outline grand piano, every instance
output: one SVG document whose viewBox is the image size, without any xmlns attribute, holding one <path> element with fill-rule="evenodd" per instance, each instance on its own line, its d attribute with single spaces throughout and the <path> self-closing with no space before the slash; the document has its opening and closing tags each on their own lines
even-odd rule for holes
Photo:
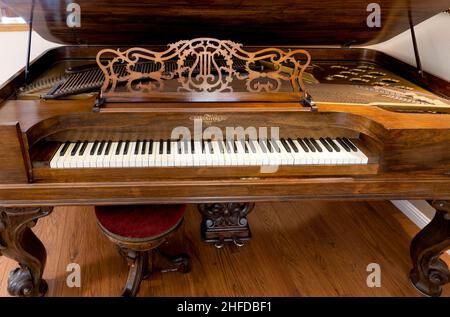
<svg viewBox="0 0 450 317">
<path fill-rule="evenodd" d="M 8 290 L 12 295 L 37 296 L 45 294 L 47 287 L 42 277 L 46 260 L 45 248 L 30 228 L 41 218 L 50 214 L 54 206 L 73 205 L 117 205 L 163 203 L 196 203 L 203 216 L 201 227 L 204 240 L 220 246 L 227 240 L 240 244 L 251 236 L 247 216 L 257 202 L 311 199 L 346 200 L 424 199 L 432 202 L 437 211 L 433 221 L 413 239 L 410 250 L 412 262 L 410 278 L 414 286 L 425 295 L 438 296 L 450 277 L 449 269 L 439 257 L 450 245 L 450 83 L 422 70 L 413 26 L 448 8 L 448 1 L 385 0 L 372 4 L 357 0 L 316 2 L 300 0 L 228 0 L 206 1 L 124 0 L 120 1 L 96 0 L 61 1 L 53 0 L 4 0 L 7 5 L 26 20 L 41 37 L 63 45 L 42 54 L 0 87 L 0 254 L 15 260 L 20 266 L 9 275 Z M 381 42 L 410 29 L 418 65 L 411 66 L 381 52 L 361 47 Z"/>
</svg>

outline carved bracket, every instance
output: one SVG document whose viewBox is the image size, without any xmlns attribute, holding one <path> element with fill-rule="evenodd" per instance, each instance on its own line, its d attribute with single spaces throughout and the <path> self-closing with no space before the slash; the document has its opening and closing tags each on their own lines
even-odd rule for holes
<svg viewBox="0 0 450 317">
<path fill-rule="evenodd" d="M 239 246 L 243 245 L 243 241 L 249 240 L 251 238 L 251 234 L 247 219 L 248 213 L 252 211 L 254 207 L 255 203 L 215 203 L 211 204 L 199 204 L 198 209 L 203 216 L 201 228 L 203 241 L 210 243 L 214 243 L 217 248 L 223 247 L 224 242 L 231 241 Z"/>
<path fill-rule="evenodd" d="M 220 40 L 212 38 L 197 38 L 192 40 L 183 40 L 169 45 L 167 50 L 159 52 L 141 48 L 131 48 L 125 51 L 106 49 L 100 51 L 97 55 L 97 62 L 105 77 L 104 83 L 101 89 L 101 97 L 109 101 L 120 101 L 130 99 L 148 100 L 153 101 L 158 98 L 168 99 L 187 98 L 191 100 L 206 100 L 219 99 L 219 101 L 235 100 L 240 97 L 249 100 L 257 100 L 263 97 L 262 93 L 273 93 L 280 92 L 281 96 L 298 101 L 305 98 L 305 87 L 303 81 L 303 74 L 312 59 L 307 51 L 299 49 L 286 51 L 276 48 L 268 48 L 254 52 L 250 52 L 243 49 L 241 44 L 226 40 Z M 289 90 L 282 92 L 283 82 L 288 84 Z M 223 94 L 233 92 L 232 97 Z M 241 87 L 240 91 L 235 91 L 237 87 Z"/>
<path fill-rule="evenodd" d="M 39 218 L 49 215 L 53 208 L 49 207 L 11 208 L 0 207 L 0 254 L 19 262 L 19 267 L 11 272 L 8 281 L 8 291 L 11 295 L 26 296 L 35 296 L 44 295 L 47 289 L 46 283 L 42 279 L 42 275 L 46 260 L 46 252 L 43 245 L 30 229 L 36 224 Z"/>
<path fill-rule="evenodd" d="M 412 241 L 410 250 L 412 261 L 414 266 L 410 274 L 410 278 L 414 286 L 422 293 L 429 296 L 438 296 L 441 294 L 443 285 L 450 282 L 450 272 L 445 262 L 439 258 L 445 250 L 450 248 L 450 201 L 433 201 L 432 205 L 436 209 L 436 213 L 432 221 L 423 229 L 416 236 Z"/>
</svg>

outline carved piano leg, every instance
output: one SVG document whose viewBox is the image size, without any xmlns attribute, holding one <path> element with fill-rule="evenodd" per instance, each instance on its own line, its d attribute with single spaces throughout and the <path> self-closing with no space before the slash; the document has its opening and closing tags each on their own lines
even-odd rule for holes
<svg viewBox="0 0 450 317">
<path fill-rule="evenodd" d="M 437 210 L 434 218 L 423 230 L 418 233 L 412 241 L 410 249 L 411 258 L 414 266 L 410 273 L 410 278 L 414 286 L 422 293 L 429 296 L 440 296 L 442 290 L 442 286 L 450 281 L 450 272 L 447 266 L 439 257 L 446 249 L 450 248 L 450 201 L 433 201 L 433 207 Z"/>
<path fill-rule="evenodd" d="M 49 207 L 9 208 L 0 207 L 0 254 L 19 262 L 19 267 L 11 272 L 8 281 L 8 291 L 11 295 L 22 296 L 43 296 L 47 290 L 47 285 L 42 276 L 46 260 L 46 252 L 45 248 L 41 242 L 34 234 L 30 228 L 34 226 L 39 218 L 49 215 L 53 208 Z"/>
<path fill-rule="evenodd" d="M 202 215 L 201 232 L 203 240 L 208 243 L 213 243 L 218 248 L 224 247 L 224 242 L 232 241 L 236 246 L 242 246 L 244 242 L 251 238 L 251 233 L 246 216 L 254 207 L 255 203 L 213 203 L 211 204 L 199 204 L 198 209 Z"/>
</svg>

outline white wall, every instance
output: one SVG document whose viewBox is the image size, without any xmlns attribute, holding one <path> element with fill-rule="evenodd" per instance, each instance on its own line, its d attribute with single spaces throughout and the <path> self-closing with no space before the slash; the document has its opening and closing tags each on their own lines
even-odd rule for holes
<svg viewBox="0 0 450 317">
<path fill-rule="evenodd" d="M 0 85 L 12 76 L 19 70 L 25 66 L 26 62 L 27 45 L 28 37 L 28 32 L 0 32 L 0 43 L 2 43 L 0 47 Z M 32 52 L 31 59 L 35 58 L 48 49 L 57 46 L 57 44 L 47 41 L 40 37 L 37 33 L 33 32 Z"/>
<path fill-rule="evenodd" d="M 446 13 L 441 13 L 417 25 L 415 28 L 416 37 L 423 70 L 449 81 L 450 81 L 450 14 Z M 412 65 L 416 66 L 410 30 L 408 30 L 388 41 L 367 47 L 384 52 L 396 58 Z"/>
<path fill-rule="evenodd" d="M 450 14 L 445 13 L 441 13 L 421 23 L 415 27 L 423 69 L 435 75 L 450 81 Z M 2 43 L 0 50 L 0 84 L 9 78 L 25 65 L 27 40 L 27 32 L 0 32 L 0 43 Z M 415 65 L 414 53 L 411 38 L 409 30 L 388 41 L 375 45 L 369 47 L 386 53 L 410 64 Z M 34 32 L 33 34 L 32 59 L 36 57 L 46 50 L 58 45 L 47 41 Z"/>
</svg>

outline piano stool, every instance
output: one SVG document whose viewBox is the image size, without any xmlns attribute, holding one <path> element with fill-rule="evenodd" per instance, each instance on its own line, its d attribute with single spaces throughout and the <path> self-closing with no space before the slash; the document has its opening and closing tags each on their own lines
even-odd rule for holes
<svg viewBox="0 0 450 317">
<path fill-rule="evenodd" d="M 121 296 L 134 296 L 138 293 L 141 281 L 150 277 L 151 273 L 158 270 L 162 272 L 176 271 L 186 273 L 190 271 L 189 258 L 188 254 L 182 254 L 175 256 L 168 256 L 164 254 L 159 250 L 159 246 L 167 241 L 168 237 L 182 224 L 186 207 L 186 205 L 138 205 L 134 206 L 96 206 L 95 211 L 98 225 L 105 236 L 119 247 L 119 252 L 127 260 L 129 267 L 129 272 L 127 281 Z"/>
</svg>

